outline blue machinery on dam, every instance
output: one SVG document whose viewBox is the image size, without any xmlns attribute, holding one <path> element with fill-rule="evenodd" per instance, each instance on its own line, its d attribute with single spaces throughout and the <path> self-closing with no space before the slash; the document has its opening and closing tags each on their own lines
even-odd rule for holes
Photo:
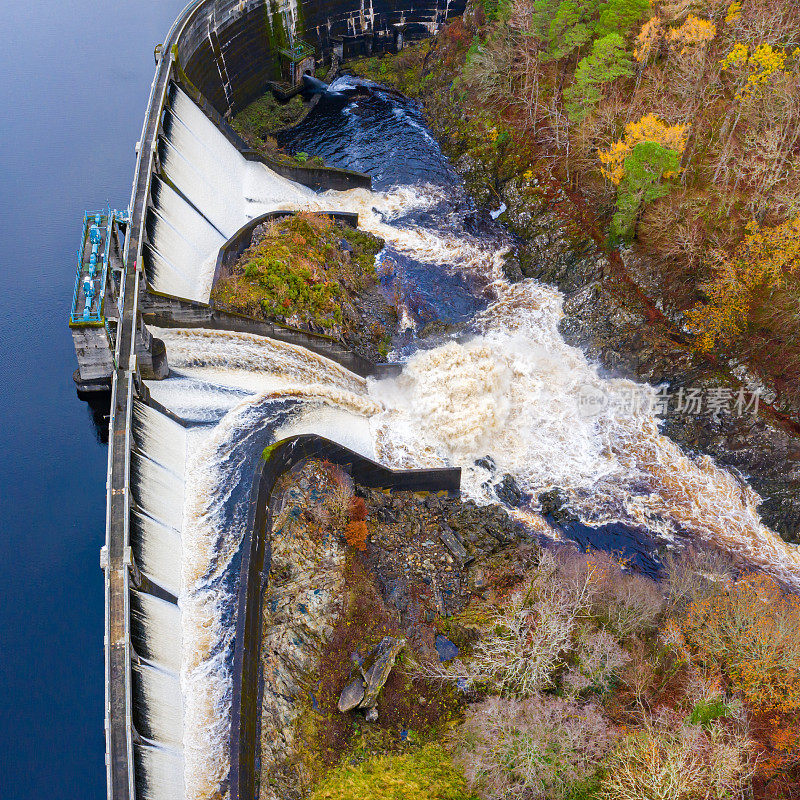
<svg viewBox="0 0 800 800">
<path fill-rule="evenodd" d="M 262 93 L 269 81 L 290 76 L 296 53 L 280 54 L 299 39 L 314 48 L 317 61 L 359 53 L 369 54 L 402 46 L 403 40 L 429 35 L 451 15 L 463 11 L 461 0 L 371 0 L 312 0 L 278 3 L 273 0 L 195 0 L 180 14 L 157 53 L 157 64 L 137 153 L 129 219 L 108 212 L 85 219 L 83 244 L 70 323 L 80 367 L 75 379 L 81 391 L 110 390 L 106 542 L 100 554 L 105 577 L 105 723 L 107 784 L 109 800 L 181 800 L 184 796 L 182 744 L 183 719 L 180 685 L 181 623 L 177 600 L 180 580 L 183 479 L 182 425 L 149 401 L 144 379 L 159 379 L 169 374 L 163 345 L 149 334 L 141 316 L 152 298 L 180 312 L 197 311 L 195 288 L 185 266 L 197 257 L 196 243 L 182 226 L 190 222 L 207 238 L 206 251 L 220 248 L 246 220 L 214 224 L 213 213 L 188 198 L 194 184 L 176 185 L 170 164 L 185 158 L 207 159 L 190 126 L 185 128 L 182 150 L 165 127 L 183 124 L 173 105 L 178 100 L 207 115 L 197 125 L 211 120 L 231 143 L 231 158 L 255 158 L 225 130 L 224 121 Z M 326 176 L 308 175 L 312 188 L 355 186 L 362 177 L 333 170 Z M 157 268 L 182 291 L 154 293 L 152 281 Z M 236 799 L 253 800 L 250 781 L 238 781 L 232 792 Z M 177 502 L 162 502 L 150 488 L 164 487 Z M 247 746 L 237 740 L 232 758 Z M 252 778 L 252 763 L 241 767 Z"/>
</svg>

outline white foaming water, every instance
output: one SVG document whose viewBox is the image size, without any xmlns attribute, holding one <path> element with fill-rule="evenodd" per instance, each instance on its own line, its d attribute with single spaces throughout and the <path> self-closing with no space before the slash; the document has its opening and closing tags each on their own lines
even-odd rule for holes
<svg viewBox="0 0 800 800">
<path fill-rule="evenodd" d="M 171 800 L 175 798 L 182 798 L 186 796 L 183 776 L 184 768 L 183 759 L 179 752 L 168 748 L 139 743 L 134 743 L 136 761 L 140 768 L 141 780 L 137 774 L 137 800 Z"/>
<path fill-rule="evenodd" d="M 239 550 L 247 522 L 247 508 L 254 471 L 263 448 L 274 441 L 303 433 L 317 433 L 371 457 L 373 450 L 368 418 L 381 409 L 367 397 L 366 381 L 327 359 L 296 346 L 245 334 L 201 330 L 157 329 L 153 332 L 166 343 L 172 374 L 166 381 L 148 383 L 153 397 L 181 416 L 216 424 L 189 430 L 185 485 L 185 502 L 182 506 L 182 567 L 180 599 L 183 646 L 180 680 L 184 695 L 184 746 L 186 797 L 212 798 L 228 774 L 231 688 L 230 659 L 235 623 L 235 585 L 231 579 L 231 561 Z"/>
<path fill-rule="evenodd" d="M 133 509 L 131 513 L 130 540 L 137 566 L 146 576 L 175 597 L 179 595 L 182 564 L 182 552 L 180 532 L 149 517 L 137 509 Z"/>
<path fill-rule="evenodd" d="M 562 299 L 560 293 L 529 280 L 501 290 L 501 297 L 476 319 L 479 334 L 465 344 L 452 342 L 412 357 L 400 377 L 371 384 L 371 395 L 386 408 L 373 421 L 378 457 L 396 466 L 462 465 L 464 493 L 482 503 L 493 499 L 485 484 L 490 473 L 474 463 L 487 454 L 495 461 L 498 476 L 511 473 L 523 489 L 533 494 L 558 486 L 565 491 L 574 509 L 588 522 L 636 521 L 662 533 L 677 525 L 739 555 L 789 583 L 800 586 L 800 550 L 782 540 L 760 522 L 757 510 L 758 497 L 751 488 L 706 458 L 693 461 L 658 431 L 658 420 L 646 409 L 648 404 L 630 401 L 652 390 L 625 380 L 603 380 L 581 351 L 565 344 L 558 331 Z M 590 416 L 584 403 L 586 396 L 607 398 L 609 404 Z"/>
<path fill-rule="evenodd" d="M 161 463 L 171 459 L 156 452 L 135 470 L 157 494 L 145 511 L 182 532 L 182 608 L 185 787 L 191 800 L 211 800 L 227 776 L 231 678 L 229 665 L 233 633 L 231 567 L 247 523 L 241 511 L 261 449 L 278 438 L 311 431 L 395 466 L 462 465 L 464 494 L 482 503 L 495 500 L 490 483 L 508 472 L 532 495 L 558 485 L 586 522 L 637 521 L 668 536 L 678 526 L 743 556 L 789 582 L 800 584 L 800 556 L 759 522 L 754 492 L 708 459 L 691 460 L 658 432 L 657 419 L 645 411 L 626 411 L 630 397 L 650 390 L 622 380 L 603 380 L 580 351 L 565 344 L 556 328 L 562 313 L 560 293 L 528 280 L 510 287 L 501 275 L 505 251 L 473 236 L 403 225 L 397 220 L 413 209 L 431 208 L 442 199 L 443 189 L 400 187 L 384 194 L 358 190 L 320 195 L 276 176 L 263 166 L 245 161 L 185 95 L 177 92 L 165 161 L 168 176 L 204 213 L 197 221 L 165 191 L 160 224 L 170 224 L 207 254 L 196 254 L 170 232 L 154 237 L 165 267 L 158 288 L 183 285 L 186 297 L 208 299 L 219 236 L 229 236 L 247 220 L 272 208 L 356 211 L 362 226 L 416 260 L 439 265 L 477 279 L 495 302 L 475 320 L 476 335 L 467 342 L 451 342 L 412 357 L 400 378 L 368 383 L 323 358 L 296 347 L 245 334 L 191 330 L 154 330 L 165 341 L 173 374 L 165 382 L 149 384 L 153 397 L 185 419 L 208 424 L 189 431 L 182 518 L 177 522 L 162 498 L 177 491 L 178 478 Z M 611 401 L 592 416 L 586 413 L 586 393 Z M 150 754 L 153 773 L 173 779 L 161 756 Z M 497 464 L 494 475 L 474 463 L 488 454 Z"/>
<path fill-rule="evenodd" d="M 182 750 L 184 716 L 183 711 L 183 699 L 178 674 L 150 664 L 133 662 L 132 666 L 134 691 L 133 696 L 135 712 L 137 716 L 137 731 L 146 739 L 177 751 Z"/>
<path fill-rule="evenodd" d="M 218 252 L 222 244 L 251 219 L 273 210 L 347 211 L 358 213 L 361 227 L 391 242 L 398 248 L 420 259 L 439 264 L 459 262 L 462 271 L 470 271 L 470 265 L 484 275 L 489 248 L 461 235 L 452 237 L 420 228 L 404 228 L 390 225 L 385 221 L 396 214 L 431 205 L 444 196 L 442 190 L 401 187 L 389 193 L 374 193 L 364 189 L 318 194 L 308 188 L 279 176 L 262 164 L 246 160 L 186 94 L 175 88 L 164 141 L 162 164 L 165 174 L 192 205 L 160 180 L 155 195 L 152 242 L 148 277 L 157 291 L 206 303 L 210 295 Z M 502 262 L 502 254 L 497 254 L 493 272 L 497 272 Z"/>
<path fill-rule="evenodd" d="M 131 594 L 131 627 L 134 646 L 138 655 L 178 675 L 181 668 L 182 644 L 181 614 L 179 608 L 172 603 L 152 595 L 134 590 Z"/>
</svg>

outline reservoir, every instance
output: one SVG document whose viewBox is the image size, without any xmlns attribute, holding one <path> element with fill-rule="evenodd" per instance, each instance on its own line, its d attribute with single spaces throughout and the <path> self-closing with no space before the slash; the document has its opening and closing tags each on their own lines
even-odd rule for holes
<svg viewBox="0 0 800 800">
<path fill-rule="evenodd" d="M 107 204 L 123 209 L 128 203 L 137 140 L 153 70 L 153 50 L 182 6 L 182 2 L 73 2 L 9 0 L 3 4 L 3 19 L 9 33 L 3 48 L 0 90 L 5 111 L 0 156 L 0 264 L 0 442 L 5 455 L 0 466 L 0 634 L 2 638 L 0 748 L 3 754 L 2 796 L 15 799 L 96 800 L 105 796 L 103 713 L 103 577 L 97 557 L 104 538 L 107 452 L 86 404 L 77 399 L 73 382 L 74 350 L 66 324 L 74 280 L 75 256 L 83 211 Z"/>
</svg>

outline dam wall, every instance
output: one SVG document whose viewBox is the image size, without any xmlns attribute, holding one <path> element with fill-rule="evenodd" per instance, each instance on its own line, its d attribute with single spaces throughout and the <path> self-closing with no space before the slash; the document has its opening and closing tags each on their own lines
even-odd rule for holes
<svg viewBox="0 0 800 800">
<path fill-rule="evenodd" d="M 143 340 L 140 300 L 161 281 L 163 297 L 191 304 L 206 301 L 208 284 L 198 288 L 196 271 L 199 259 L 213 272 L 219 249 L 251 218 L 276 209 L 274 204 L 238 205 L 239 214 L 227 214 L 224 204 L 259 168 L 261 178 L 268 167 L 236 144 L 211 111 L 226 119 L 264 92 L 268 81 L 285 76 L 287 66 L 280 52 L 301 39 L 315 49 L 318 60 L 358 51 L 366 53 L 401 46 L 403 39 L 430 34 L 450 15 L 462 12 L 463 2 L 403 0 L 365 4 L 360 0 L 269 2 L 265 0 L 195 0 L 180 13 L 160 48 L 137 153 L 128 224 L 117 284 L 119 317 L 113 341 L 107 489 L 106 542 L 100 554 L 105 577 L 105 716 L 107 795 L 110 800 L 183 800 L 183 710 L 179 676 L 181 663 L 181 616 L 176 600 L 180 588 L 181 522 L 185 436 L 180 422 L 146 402 L 148 393 L 141 377 L 158 377 L 167 367 Z M 295 184 L 282 175 L 277 204 Z M 362 179 L 339 175 L 343 185 L 364 185 Z M 208 140 L 221 145 L 209 152 Z M 196 135 L 201 128 L 209 139 Z"/>
</svg>

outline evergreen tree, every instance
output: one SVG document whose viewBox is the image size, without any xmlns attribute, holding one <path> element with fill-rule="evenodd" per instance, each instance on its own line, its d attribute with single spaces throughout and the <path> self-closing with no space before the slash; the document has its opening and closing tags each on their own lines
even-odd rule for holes
<svg viewBox="0 0 800 800">
<path fill-rule="evenodd" d="M 541 5 L 555 5 L 546 22 L 542 19 L 541 24 L 545 32 L 549 56 L 554 59 L 560 59 L 581 48 L 591 39 L 593 28 L 592 18 L 595 14 L 597 7 L 595 0 L 564 0 L 557 4 L 551 4 L 544 0 Z"/>
<path fill-rule="evenodd" d="M 650 0 L 606 0 L 600 3 L 598 19 L 595 28 L 595 32 L 598 37 L 603 37 L 612 33 L 617 33 L 624 36 L 632 31 L 649 11 L 650 7 Z"/>
<path fill-rule="evenodd" d="M 635 225 L 640 212 L 646 204 L 666 195 L 669 190 L 669 184 L 664 184 L 664 174 L 677 174 L 679 167 L 679 157 L 677 152 L 652 141 L 638 142 L 624 161 L 624 176 L 618 187 L 617 208 L 611 223 L 611 233 L 614 238 L 631 238 L 635 230 Z"/>
<path fill-rule="evenodd" d="M 578 63 L 573 84 L 563 93 L 567 112 L 573 122 L 580 121 L 591 106 L 597 105 L 602 96 L 600 87 L 621 77 L 630 77 L 633 73 L 631 56 L 626 52 L 622 37 L 615 32 L 596 40 L 593 44 L 591 53 L 585 57 Z"/>
</svg>

